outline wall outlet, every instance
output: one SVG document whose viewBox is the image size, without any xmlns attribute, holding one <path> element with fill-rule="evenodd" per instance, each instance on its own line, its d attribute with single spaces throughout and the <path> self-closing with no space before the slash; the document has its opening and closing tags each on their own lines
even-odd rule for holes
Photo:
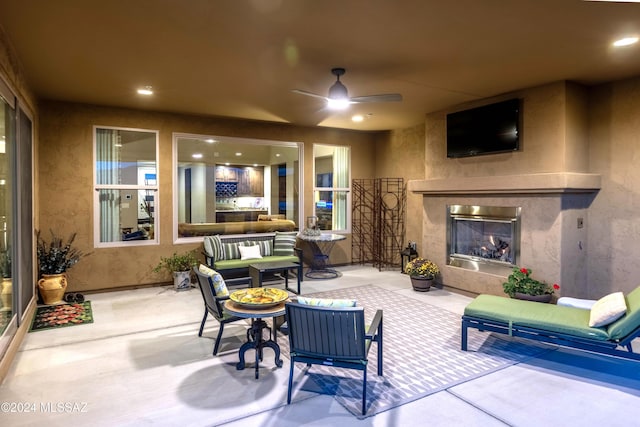
<svg viewBox="0 0 640 427">
<path fill-rule="evenodd" d="M 578 229 L 583 228 L 584 224 L 584 222 L 583 218 L 577 218 L 577 227 Z"/>
</svg>

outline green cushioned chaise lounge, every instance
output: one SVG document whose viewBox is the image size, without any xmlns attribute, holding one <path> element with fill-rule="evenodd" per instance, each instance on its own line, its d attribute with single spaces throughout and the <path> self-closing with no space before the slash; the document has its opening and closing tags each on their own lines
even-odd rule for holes
<svg viewBox="0 0 640 427">
<path fill-rule="evenodd" d="M 484 331 L 490 331 L 559 345 L 599 353 L 640 361 L 640 354 L 633 352 L 631 341 L 640 335 L 640 287 L 625 296 L 627 309 L 624 315 L 609 325 L 602 327 L 589 327 L 590 311 L 580 308 L 526 301 L 491 295 L 479 295 L 465 308 L 462 323 L 461 346 L 463 350 L 467 350 L 468 327 Z"/>
</svg>

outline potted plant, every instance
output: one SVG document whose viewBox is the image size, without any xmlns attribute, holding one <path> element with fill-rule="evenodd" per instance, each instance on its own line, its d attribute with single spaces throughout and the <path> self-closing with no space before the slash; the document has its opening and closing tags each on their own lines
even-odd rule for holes
<svg viewBox="0 0 640 427">
<path fill-rule="evenodd" d="M 158 273 L 164 270 L 172 274 L 174 282 L 174 286 L 176 290 L 185 290 L 191 288 L 191 268 L 197 265 L 199 262 L 192 251 L 182 254 L 174 253 L 169 257 L 161 257 L 160 261 L 153 271 Z"/>
<path fill-rule="evenodd" d="M 503 283 L 503 289 L 506 294 L 513 298 L 543 302 L 549 302 L 556 289 L 557 291 L 561 287 L 557 284 L 549 285 L 545 282 L 531 278 L 532 270 L 525 268 L 514 267 L 513 272 L 508 276 L 507 281 Z"/>
<path fill-rule="evenodd" d="M 61 302 L 67 287 L 67 278 L 66 274 L 67 270 L 74 266 L 81 258 L 88 255 L 72 246 L 77 233 L 72 233 L 66 242 L 50 230 L 51 238 L 49 242 L 42 238 L 39 231 L 36 232 L 37 242 L 37 255 L 39 271 L 41 277 L 38 282 L 38 287 L 44 303 L 49 305 Z"/>
<path fill-rule="evenodd" d="M 405 267 L 405 273 L 409 275 L 412 283 L 413 289 L 420 292 L 428 291 L 432 285 L 435 278 L 440 272 L 439 267 L 433 262 L 427 259 L 418 257 L 407 263 Z"/>
</svg>

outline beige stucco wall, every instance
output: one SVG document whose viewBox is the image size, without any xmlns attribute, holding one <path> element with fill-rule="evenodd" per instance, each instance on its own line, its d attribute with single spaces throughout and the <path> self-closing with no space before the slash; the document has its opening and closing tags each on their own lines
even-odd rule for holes
<svg viewBox="0 0 640 427">
<path fill-rule="evenodd" d="M 39 203 L 40 209 L 40 228 L 45 231 L 50 228 L 62 235 L 77 232 L 76 244 L 84 251 L 92 253 L 69 271 L 70 291 L 81 291 L 149 284 L 168 281 L 169 277 L 151 272 L 161 256 L 194 249 L 200 252 L 201 243 L 174 245 L 172 215 L 172 132 L 179 132 L 301 142 L 304 146 L 304 217 L 312 213 L 312 143 L 349 145 L 352 150 L 352 178 L 372 178 L 375 170 L 375 133 L 359 132 L 318 128 L 306 128 L 272 123 L 221 119 L 57 102 L 42 102 L 41 109 L 40 163 L 37 171 L 41 178 Z M 92 129 L 94 125 L 159 130 L 159 173 L 160 199 L 159 226 L 160 244 L 156 246 L 105 248 L 93 248 L 93 142 Z M 351 258 L 351 240 L 349 236 L 333 249 L 330 261 L 337 264 L 349 263 Z"/>
<path fill-rule="evenodd" d="M 375 178 L 403 178 L 405 186 L 409 180 L 424 178 L 425 170 L 425 129 L 423 123 L 410 128 L 390 131 L 378 135 L 376 145 Z M 409 240 L 416 242 L 418 246 L 418 252 L 421 253 L 422 236 L 422 196 L 411 192 L 407 190 L 406 195 L 405 226 L 404 248 Z"/>
</svg>

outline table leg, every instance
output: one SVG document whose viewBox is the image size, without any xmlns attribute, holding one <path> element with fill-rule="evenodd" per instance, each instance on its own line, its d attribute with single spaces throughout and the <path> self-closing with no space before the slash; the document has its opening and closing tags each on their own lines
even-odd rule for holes
<svg viewBox="0 0 640 427">
<path fill-rule="evenodd" d="M 282 367 L 283 363 L 280 357 L 280 348 L 276 341 L 271 337 L 272 329 L 268 327 L 265 321 L 259 318 L 256 318 L 249 329 L 248 334 L 248 341 L 243 344 L 239 351 L 239 361 L 236 365 L 236 370 L 243 370 L 245 367 L 245 352 L 249 349 L 255 349 L 255 378 L 259 379 L 259 362 L 263 360 L 263 350 L 266 346 L 274 350 L 275 356 L 275 363 L 278 368 Z M 264 329 L 268 329 L 270 335 L 268 340 L 264 340 L 262 335 Z M 275 338 L 277 333 L 272 333 Z"/>
</svg>

